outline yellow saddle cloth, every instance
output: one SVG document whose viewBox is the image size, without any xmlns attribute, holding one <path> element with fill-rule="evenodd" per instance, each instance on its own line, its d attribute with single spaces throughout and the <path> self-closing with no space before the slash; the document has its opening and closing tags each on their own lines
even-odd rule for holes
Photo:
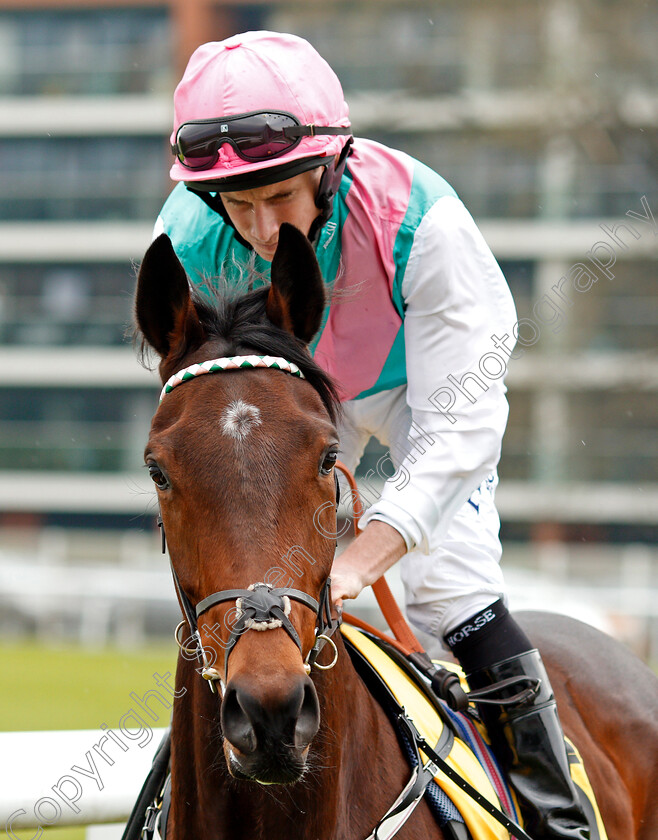
<svg viewBox="0 0 658 840">
<path fill-rule="evenodd" d="M 446 710 L 453 724 L 454 737 L 446 739 L 445 724 L 433 705 L 394 659 L 367 634 L 345 622 L 341 627 L 343 635 L 375 669 L 429 745 L 444 743 L 443 759 L 493 805 L 519 824 L 523 825 L 514 796 L 504 782 L 488 748 L 488 742 L 484 728 L 469 716 Z M 439 770 L 434 780 L 456 806 L 474 840 L 509 840 L 510 836 L 506 828 L 478 805 L 471 797 L 446 775 Z M 593 832 L 591 840 L 608 840 L 594 795 L 581 758 L 574 745 L 566 739 L 572 779 L 579 790 L 593 827 L 595 822 L 598 834 Z M 460 668 L 451 663 L 440 663 L 459 674 L 466 690 L 468 688 Z"/>
</svg>

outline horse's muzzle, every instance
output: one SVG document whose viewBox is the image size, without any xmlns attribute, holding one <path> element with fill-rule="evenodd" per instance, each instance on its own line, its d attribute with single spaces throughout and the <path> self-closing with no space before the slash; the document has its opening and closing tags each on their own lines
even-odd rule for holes
<svg viewBox="0 0 658 840">
<path fill-rule="evenodd" d="M 288 681 L 285 692 L 260 691 L 255 681 L 233 680 L 227 685 L 221 708 L 221 721 L 229 770 L 236 777 L 247 778 L 264 783 L 284 784 L 296 782 L 304 773 L 309 746 L 319 727 L 320 713 L 316 690 L 310 678 L 304 675 L 297 678 L 294 682 Z"/>
</svg>

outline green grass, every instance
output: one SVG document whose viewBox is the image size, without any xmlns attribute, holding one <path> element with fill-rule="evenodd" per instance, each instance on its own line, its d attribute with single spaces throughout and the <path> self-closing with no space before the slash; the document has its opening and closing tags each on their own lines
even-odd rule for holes
<svg viewBox="0 0 658 840">
<path fill-rule="evenodd" d="M 153 673 L 175 672 L 176 648 L 173 639 L 171 645 L 125 651 L 116 649 L 88 650 L 76 647 L 48 647 L 35 644 L 0 644 L 0 671 L 4 676 L 4 689 L 0 696 L 0 731 L 69 729 L 96 729 L 103 723 L 116 727 L 120 718 L 134 704 L 128 695 L 133 691 L 141 695 L 157 686 L 153 677 Z M 155 726 L 165 726 L 168 722 L 163 709 L 162 721 Z"/>
<path fill-rule="evenodd" d="M 46 646 L 33 643 L 0 643 L 0 672 L 3 676 L 3 689 L 0 693 L 0 731 L 18 731 L 72 729 L 96 729 L 104 723 L 111 727 L 117 726 L 121 717 L 134 704 L 129 695 L 134 691 L 141 697 L 148 690 L 157 687 L 152 675 L 156 672 L 163 676 L 175 672 L 176 648 L 172 639 L 171 644 L 133 650 L 102 649 L 90 650 L 77 647 Z M 45 830 L 43 837 L 47 840 L 84 840 L 85 828 L 54 828 Z M 162 709 L 161 719 L 154 726 L 167 726 L 170 711 Z M 22 830 L 16 836 L 29 840 L 34 831 Z M 153 704 L 154 713 L 159 714 L 158 704 Z"/>
</svg>

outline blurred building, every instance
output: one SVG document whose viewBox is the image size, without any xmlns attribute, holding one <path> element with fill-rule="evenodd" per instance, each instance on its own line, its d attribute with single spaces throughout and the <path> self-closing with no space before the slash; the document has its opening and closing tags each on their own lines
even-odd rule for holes
<svg viewBox="0 0 658 840">
<path fill-rule="evenodd" d="M 658 534 L 657 337 L 658 187 L 658 5 L 634 0 L 550 0 L 546 3 L 394 0 L 266 2 L 193 0 L 0 0 L 0 435 L 0 524 L 5 541 L 18 525 L 147 528 L 153 495 L 139 464 L 157 392 L 154 377 L 140 368 L 127 339 L 135 265 L 149 243 L 153 221 L 171 186 L 167 178 L 172 89 L 195 45 L 249 28 L 281 29 L 306 36 L 335 68 L 344 85 L 356 132 L 408 151 L 438 170 L 457 190 L 477 220 L 506 273 L 518 304 L 521 345 L 509 374 L 511 413 L 501 469 L 499 500 L 505 538 L 512 548 L 531 540 L 579 543 L 652 543 Z M 647 563 L 642 585 L 657 584 L 655 564 Z"/>
</svg>

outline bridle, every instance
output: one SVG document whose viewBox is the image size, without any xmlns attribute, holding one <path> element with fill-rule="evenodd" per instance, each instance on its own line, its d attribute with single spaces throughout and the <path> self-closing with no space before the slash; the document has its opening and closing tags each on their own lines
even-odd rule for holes
<svg viewBox="0 0 658 840">
<path fill-rule="evenodd" d="M 322 670 L 330 669 L 337 663 L 338 651 L 331 637 L 340 625 L 340 618 L 331 616 L 330 577 L 324 582 L 318 600 L 300 590 L 289 587 L 273 587 L 267 583 L 259 582 L 251 584 L 247 589 L 229 589 L 216 592 L 204 598 L 194 606 L 185 592 L 172 563 L 172 575 L 184 618 L 175 631 L 176 642 L 185 653 L 196 655 L 201 663 L 201 676 L 208 681 L 211 692 L 216 693 L 215 681 L 225 686 L 230 654 L 242 634 L 249 630 L 266 630 L 283 628 L 303 654 L 301 640 L 290 619 L 291 601 L 295 601 L 312 610 L 316 615 L 315 643 L 304 659 L 305 670 L 309 674 L 312 666 Z M 179 371 L 167 380 L 161 392 L 160 401 L 176 387 L 200 375 L 225 371 L 258 368 L 272 368 L 301 378 L 305 378 L 298 366 L 280 357 L 250 355 L 219 358 L 192 365 Z M 212 607 L 229 601 L 235 601 L 235 622 L 231 625 L 228 643 L 221 643 L 225 648 L 224 675 L 213 667 L 214 661 L 204 647 L 198 625 L 199 617 Z M 333 659 L 328 665 L 320 665 L 317 661 L 318 655 L 327 643 L 333 648 Z M 195 648 L 187 647 L 188 641 L 180 639 L 180 632 L 186 623 Z M 160 514 L 157 521 L 162 533 L 162 552 L 166 552 L 166 541 L 163 521 Z M 336 476 L 336 507 L 339 501 L 339 484 Z"/>
<path fill-rule="evenodd" d="M 331 616 L 330 577 L 326 580 L 322 588 L 319 601 L 299 590 L 288 587 L 273 588 L 267 583 L 254 583 L 247 589 L 232 589 L 216 592 L 205 598 L 194 608 L 185 593 L 172 566 L 173 578 L 185 618 L 177 627 L 175 635 L 178 645 L 187 652 L 196 654 L 202 665 L 201 676 L 208 681 L 211 691 L 215 692 L 215 682 L 226 683 L 229 656 L 241 635 L 248 630 L 267 630 L 283 628 L 295 643 L 303 657 L 301 640 L 289 618 L 291 600 L 297 601 L 317 614 L 315 643 L 304 660 L 305 668 L 309 674 L 312 666 L 324 671 L 335 666 L 338 654 L 336 646 L 331 637 L 338 627 L 340 620 Z M 228 601 L 236 601 L 236 621 L 231 627 L 228 641 L 225 646 L 224 676 L 217 670 L 203 645 L 197 622 L 202 613 L 216 605 Z M 320 652 L 327 643 L 331 645 L 334 655 L 329 665 L 321 665 L 316 661 Z M 196 648 L 188 648 L 187 643 L 180 639 L 179 632 L 186 622 Z"/>
</svg>

